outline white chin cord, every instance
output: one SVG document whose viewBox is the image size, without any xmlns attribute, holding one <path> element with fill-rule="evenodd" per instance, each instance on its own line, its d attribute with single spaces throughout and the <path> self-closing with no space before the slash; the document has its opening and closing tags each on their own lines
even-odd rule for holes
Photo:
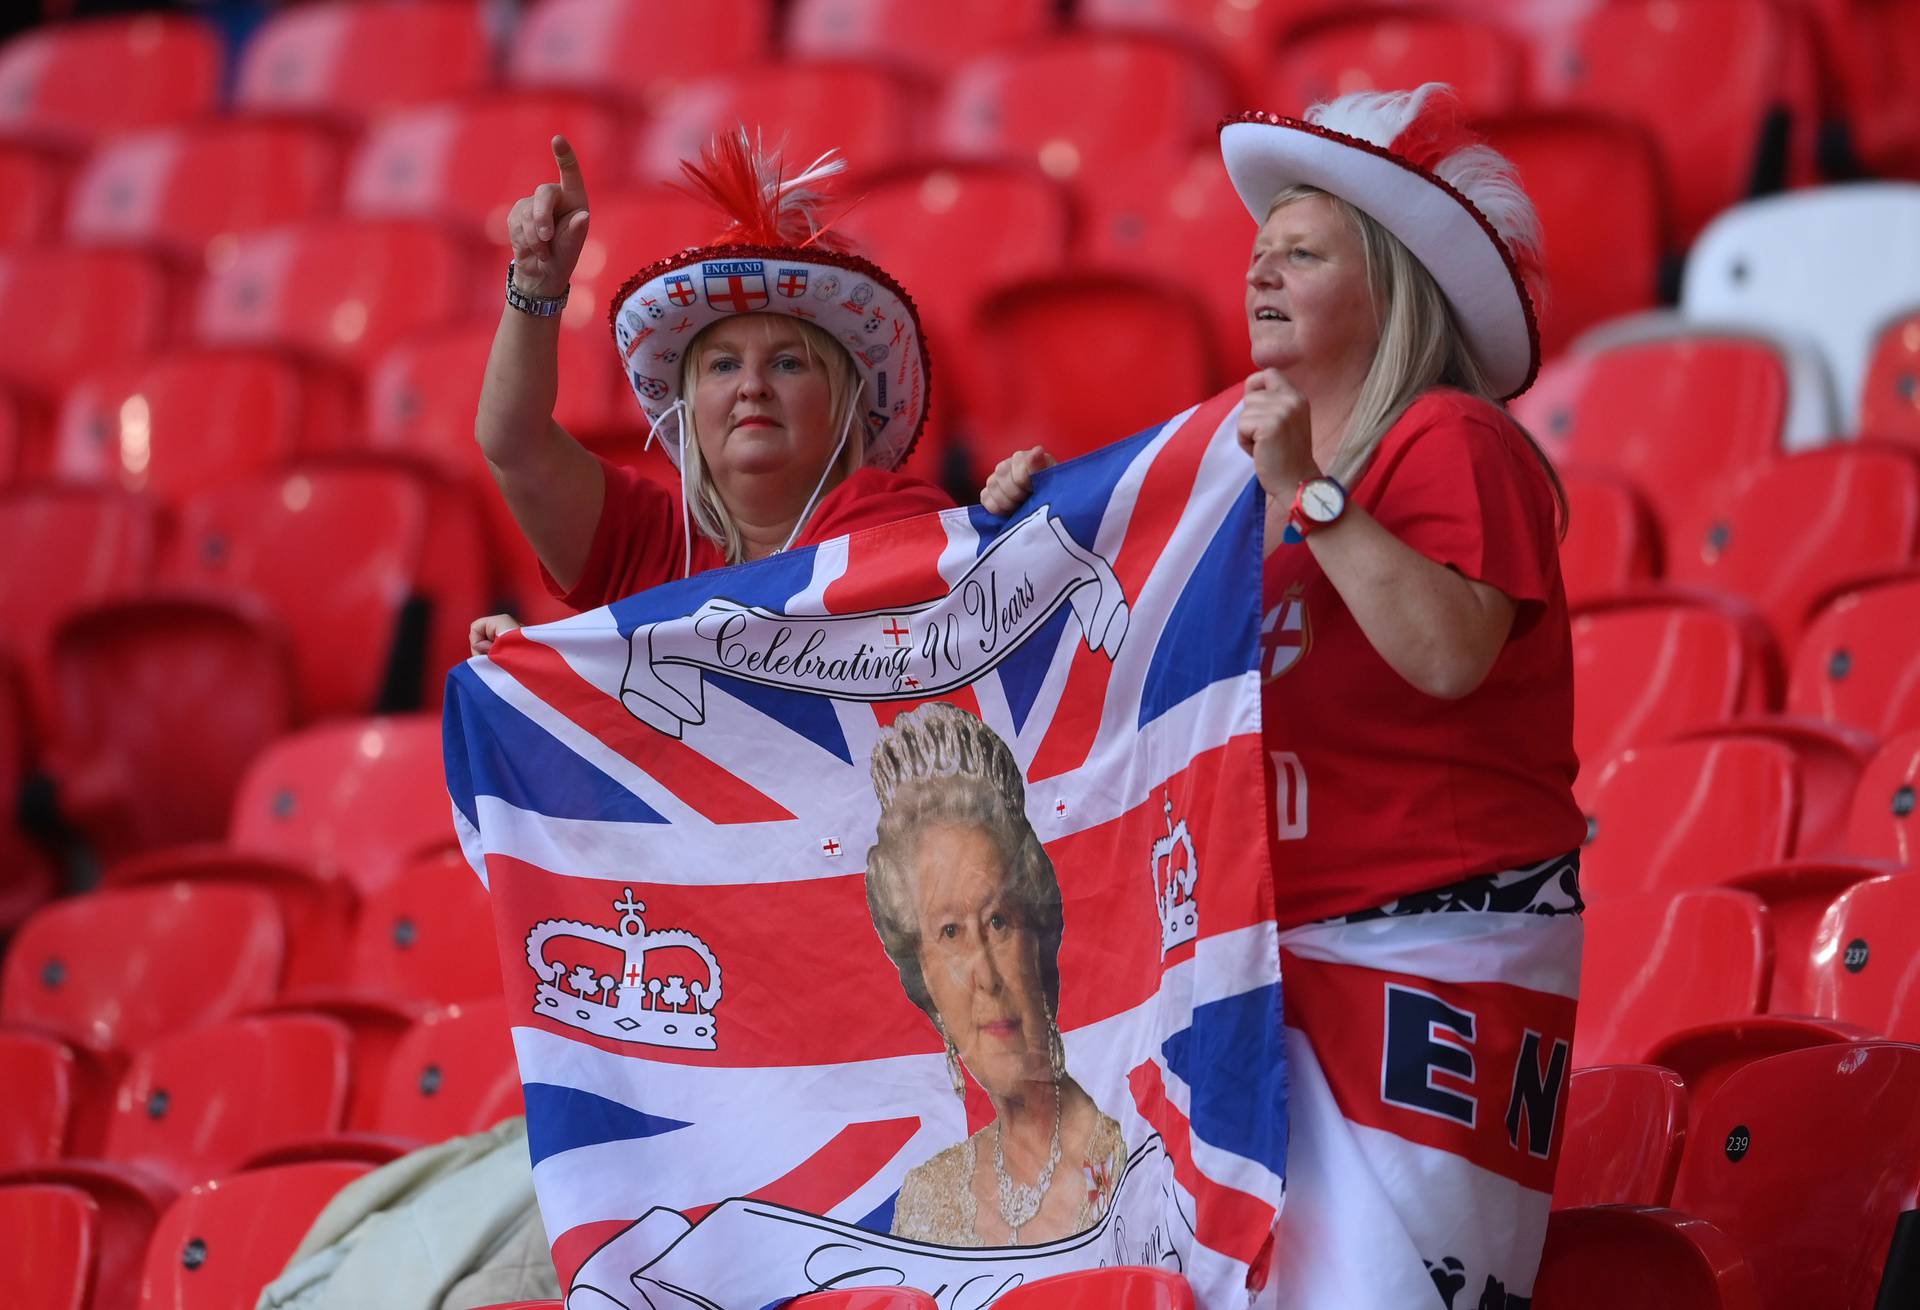
<svg viewBox="0 0 1920 1310">
<path fill-rule="evenodd" d="M 846 448 L 858 406 L 854 405 L 849 407 L 839 440 L 832 455 L 823 470 L 801 514 L 797 519 L 788 537 L 781 547 L 782 552 L 789 549 L 802 531 L 818 501 L 826 481 L 838 464 Z"/>
</svg>

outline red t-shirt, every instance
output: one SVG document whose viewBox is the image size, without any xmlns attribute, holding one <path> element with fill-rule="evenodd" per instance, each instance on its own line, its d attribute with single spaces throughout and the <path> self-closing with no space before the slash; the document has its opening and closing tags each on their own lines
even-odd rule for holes
<svg viewBox="0 0 1920 1310">
<path fill-rule="evenodd" d="M 583 612 L 681 577 L 686 553 L 680 508 L 675 495 L 632 468 L 601 460 L 606 482 L 603 505 L 581 577 L 571 590 L 562 590 L 543 566 L 541 575 L 550 592 L 567 605 Z M 954 501 L 939 488 L 909 475 L 862 467 L 822 496 L 793 546 L 803 547 L 878 525 L 952 508 Z M 692 532 L 691 570 L 696 573 L 725 566 L 723 551 L 696 528 Z"/>
<path fill-rule="evenodd" d="M 1546 474 L 1521 433 L 1497 405 L 1441 388 L 1419 398 L 1385 435 L 1350 499 L 1421 554 L 1498 589 L 1517 603 L 1513 630 L 1482 686 L 1458 701 L 1431 697 L 1400 678 L 1374 649 L 1305 544 L 1282 544 L 1265 560 L 1262 661 L 1264 735 L 1276 808 L 1269 834 L 1279 919 L 1282 928 L 1371 907 L 1473 875 L 1536 863 L 1580 845 L 1586 825 L 1570 791 L 1578 766 L 1572 745 L 1572 669 L 1569 620 L 1559 566 L 1555 501 Z"/>
</svg>

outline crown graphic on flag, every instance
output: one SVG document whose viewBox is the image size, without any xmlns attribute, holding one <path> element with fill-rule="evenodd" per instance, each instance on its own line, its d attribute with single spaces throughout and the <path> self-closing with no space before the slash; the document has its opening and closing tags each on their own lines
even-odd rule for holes
<svg viewBox="0 0 1920 1310">
<path fill-rule="evenodd" d="M 536 923 L 527 937 L 527 963 L 539 979 L 535 991 L 534 1012 L 556 1021 L 614 1041 L 684 1049 L 713 1050 L 717 1043 L 717 1023 L 712 1014 L 722 996 L 721 967 L 712 952 L 698 936 L 680 929 L 648 932 L 641 916 L 646 904 L 635 899 L 631 888 L 624 888 L 622 898 L 611 903 L 620 914 L 617 928 L 558 919 Z M 648 975 L 647 955 L 668 950 L 693 953 L 704 965 L 705 977 L 690 978 L 680 973 Z M 623 955 L 619 976 L 601 974 L 591 963 L 568 963 L 567 942 L 577 960 L 585 943 L 617 949 Z"/>
<path fill-rule="evenodd" d="M 1199 874 L 1194 845 L 1184 818 L 1175 824 L 1170 798 L 1163 802 L 1168 834 L 1155 840 L 1152 848 L 1151 863 L 1156 900 L 1162 932 L 1162 954 L 1197 937 L 1198 921 L 1195 893 Z"/>
</svg>

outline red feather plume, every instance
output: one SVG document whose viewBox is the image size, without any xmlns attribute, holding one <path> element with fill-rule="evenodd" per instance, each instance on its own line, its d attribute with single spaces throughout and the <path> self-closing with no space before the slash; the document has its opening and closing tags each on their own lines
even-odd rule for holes
<svg viewBox="0 0 1920 1310">
<path fill-rule="evenodd" d="M 715 239 L 716 243 L 848 250 L 848 244 L 830 229 L 820 210 L 833 199 L 830 181 L 844 170 L 844 162 L 829 151 L 792 177 L 785 176 L 780 151 L 768 152 L 751 141 L 744 126 L 733 133 L 716 136 L 697 161 L 683 161 L 681 167 L 688 183 L 675 188 L 715 206 L 730 221 Z"/>
</svg>

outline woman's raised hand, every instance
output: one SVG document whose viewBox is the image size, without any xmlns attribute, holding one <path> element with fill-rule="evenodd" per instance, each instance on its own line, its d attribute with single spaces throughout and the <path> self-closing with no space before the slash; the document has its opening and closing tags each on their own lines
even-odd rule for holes
<svg viewBox="0 0 1920 1310">
<path fill-rule="evenodd" d="M 1018 452 L 1000 462 L 981 491 L 980 505 L 990 513 L 1003 517 L 1014 512 L 1030 497 L 1033 489 L 1033 474 L 1057 463 L 1043 448 L 1038 446 Z"/>
<path fill-rule="evenodd" d="M 532 194 L 517 201 L 509 212 L 507 227 L 515 262 L 515 283 L 523 294 L 543 298 L 556 298 L 565 292 L 585 241 L 589 217 L 586 190 L 577 157 L 564 137 L 556 135 L 551 143 L 559 181 L 540 184 Z"/>
<path fill-rule="evenodd" d="M 1263 369 L 1248 376 L 1237 434 L 1240 445 L 1254 460 L 1256 475 L 1263 489 L 1270 495 L 1290 502 L 1303 481 L 1323 476 L 1313 457 L 1311 415 L 1308 401 L 1276 369 Z"/>
<path fill-rule="evenodd" d="M 496 640 L 505 634 L 522 626 L 516 618 L 508 614 L 496 614 L 477 619 L 470 625 L 469 640 L 471 656 L 477 657 L 487 654 Z"/>
</svg>

